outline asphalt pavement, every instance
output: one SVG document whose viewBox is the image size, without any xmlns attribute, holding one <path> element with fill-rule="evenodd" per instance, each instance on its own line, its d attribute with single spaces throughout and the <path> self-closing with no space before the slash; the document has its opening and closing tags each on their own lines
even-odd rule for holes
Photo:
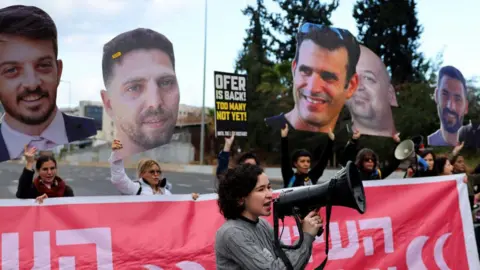
<svg viewBox="0 0 480 270">
<path fill-rule="evenodd" d="M 76 196 L 98 196 L 121 195 L 110 182 L 110 169 L 107 167 L 90 167 L 67 165 L 60 165 L 58 173 L 73 189 Z M 165 177 L 173 186 L 172 193 L 177 194 L 186 194 L 194 192 L 202 194 L 213 193 L 215 185 L 215 175 L 211 175 L 196 173 L 164 172 Z M 10 199 L 15 198 L 19 177 L 25 164 L 7 163 L 0 163 L 0 199 Z M 337 170 L 326 170 L 320 181 L 327 181 L 332 178 Z M 272 181 L 272 189 L 278 189 L 282 187 L 281 181 Z M 134 180 L 135 169 L 127 169 L 127 174 Z M 403 177 L 403 173 L 395 172 L 389 178 L 399 178 Z"/>
</svg>

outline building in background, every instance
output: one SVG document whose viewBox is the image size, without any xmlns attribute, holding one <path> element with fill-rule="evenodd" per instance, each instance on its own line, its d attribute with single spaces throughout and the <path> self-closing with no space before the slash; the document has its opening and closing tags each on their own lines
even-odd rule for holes
<svg viewBox="0 0 480 270">
<path fill-rule="evenodd" d="M 80 101 L 79 108 L 79 116 L 93 118 L 97 129 L 97 131 L 102 131 L 103 113 L 103 106 L 102 102 L 94 101 Z"/>
<path fill-rule="evenodd" d="M 79 107 L 75 107 L 71 108 L 59 108 L 61 112 L 65 113 L 66 114 L 75 116 L 79 116 Z"/>
</svg>

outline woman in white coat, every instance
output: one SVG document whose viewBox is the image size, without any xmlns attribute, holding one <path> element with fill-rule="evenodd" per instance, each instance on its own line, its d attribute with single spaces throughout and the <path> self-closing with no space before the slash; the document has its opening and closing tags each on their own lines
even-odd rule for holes
<svg viewBox="0 0 480 270">
<path fill-rule="evenodd" d="M 122 145 L 119 140 L 114 140 L 112 144 L 112 154 L 109 160 L 111 167 L 111 181 L 116 188 L 124 195 L 171 195 L 171 187 L 167 183 L 166 178 L 162 178 L 162 172 L 159 163 L 151 159 L 144 159 L 139 162 L 137 168 L 137 175 L 139 179 L 135 181 L 132 181 L 125 172 L 124 164 L 123 160 L 119 160 L 113 161 L 114 153 L 117 150 L 122 148 Z M 195 201 L 199 195 L 196 193 L 192 193 L 192 197 Z"/>
</svg>

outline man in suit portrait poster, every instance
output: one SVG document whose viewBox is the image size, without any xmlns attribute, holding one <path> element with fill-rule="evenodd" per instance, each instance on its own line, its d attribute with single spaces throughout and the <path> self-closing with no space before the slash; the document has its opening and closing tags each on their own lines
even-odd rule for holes
<svg viewBox="0 0 480 270">
<path fill-rule="evenodd" d="M 62 113 L 56 105 L 57 91 L 60 82 L 63 69 L 63 62 L 58 57 L 58 36 L 56 26 L 52 19 L 45 11 L 33 6 L 15 5 L 0 9 L 0 101 L 4 107 L 5 113 L 1 120 L 0 155 L 0 162 L 21 157 L 25 146 L 34 147 L 41 151 L 53 148 L 58 145 L 67 144 L 74 141 L 85 139 L 96 134 L 96 130 L 93 119 L 73 116 Z"/>
</svg>

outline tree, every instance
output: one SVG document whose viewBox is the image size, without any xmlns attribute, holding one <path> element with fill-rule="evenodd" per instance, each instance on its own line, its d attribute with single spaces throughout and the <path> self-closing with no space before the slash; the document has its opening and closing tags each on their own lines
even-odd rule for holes
<svg viewBox="0 0 480 270">
<path fill-rule="evenodd" d="M 425 75 L 428 71 L 430 66 L 428 61 L 426 61 L 422 53 L 418 52 L 420 36 L 423 30 L 416 16 L 416 2 L 413 0 L 395 1 L 383 0 L 358 0 L 355 5 L 353 11 L 353 17 L 357 20 L 358 40 L 382 58 L 384 63 L 391 74 L 393 85 L 409 82 L 423 82 L 427 80 Z"/>
<path fill-rule="evenodd" d="M 268 43 L 267 39 L 270 34 L 268 26 L 268 22 L 267 18 L 270 16 L 262 0 L 257 0 L 256 7 L 248 6 L 241 12 L 250 18 L 250 23 L 249 27 L 246 31 L 246 37 L 244 38 L 243 47 L 238 56 L 235 65 L 235 72 L 240 73 L 247 74 L 247 99 L 248 121 L 248 141 L 239 142 L 244 150 L 261 146 L 261 140 L 265 133 L 264 113 L 261 109 L 264 101 L 263 95 L 255 90 L 261 82 L 263 72 L 274 64 L 268 58 Z"/>
<path fill-rule="evenodd" d="M 298 0 L 274 0 L 279 6 L 283 12 L 272 14 L 269 20 L 273 30 L 275 30 L 276 35 L 271 35 L 273 49 L 272 50 L 277 62 L 292 61 L 295 55 L 296 49 L 296 35 L 302 23 L 307 22 L 320 24 L 331 25 L 330 17 L 333 11 L 339 6 L 339 0 L 334 0 L 329 4 L 325 4 L 320 1 Z"/>
</svg>

